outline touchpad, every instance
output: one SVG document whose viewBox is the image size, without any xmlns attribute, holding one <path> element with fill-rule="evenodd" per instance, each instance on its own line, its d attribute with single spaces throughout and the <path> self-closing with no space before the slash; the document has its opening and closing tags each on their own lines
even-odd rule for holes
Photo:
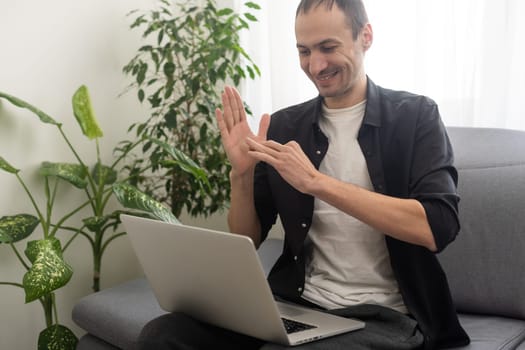
<svg viewBox="0 0 525 350">
<path fill-rule="evenodd" d="M 277 303 L 278 308 L 280 311 L 281 315 L 294 316 L 298 316 L 304 314 L 305 312 L 303 309 L 290 305 L 280 302 Z"/>
</svg>

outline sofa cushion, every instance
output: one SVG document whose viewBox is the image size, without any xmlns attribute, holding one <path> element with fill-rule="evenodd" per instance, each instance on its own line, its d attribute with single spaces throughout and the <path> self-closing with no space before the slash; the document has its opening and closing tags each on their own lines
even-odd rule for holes
<svg viewBox="0 0 525 350">
<path fill-rule="evenodd" d="M 471 338 L 471 342 L 468 346 L 459 348 L 458 350 L 506 350 L 515 349 L 518 343 L 525 347 L 522 343 L 525 339 L 525 321 L 515 319 L 499 317 L 494 317 L 464 314 L 459 315 L 460 322 Z"/>
<path fill-rule="evenodd" d="M 149 285 L 145 279 L 139 279 L 88 296 L 81 300 L 75 308 L 73 314 L 74 321 L 90 333 L 81 338 L 77 349 L 104 350 L 117 349 L 108 343 L 113 344 L 123 349 L 136 349 L 135 341 L 143 325 L 152 318 L 163 312 L 158 306 Z M 461 323 L 471 338 L 472 342 L 469 346 L 457 349 L 466 350 L 508 350 L 513 349 L 525 339 L 525 321 L 494 316 L 459 314 Z M 268 241 L 261 248 L 263 266 L 267 272 L 271 266 L 272 262 L 281 250 L 282 242 L 278 241 Z M 144 308 L 156 310 L 152 313 Z M 525 350 L 523 345 L 518 350 Z M 146 313 L 141 315 L 141 310 Z"/>
<path fill-rule="evenodd" d="M 458 194 L 462 197 L 459 206 L 461 230 L 457 238 L 439 257 L 448 277 L 453 298 L 459 311 L 469 313 L 481 313 L 525 319 L 525 298 L 521 297 L 525 284 L 525 275 L 522 270 L 525 265 L 525 214 L 523 207 L 525 200 L 525 132 L 491 129 L 451 128 L 449 133 L 456 155 L 456 166 L 459 172 Z"/>
<path fill-rule="evenodd" d="M 86 334 L 80 338 L 75 350 L 120 350 L 120 349 L 90 334 Z"/>
</svg>

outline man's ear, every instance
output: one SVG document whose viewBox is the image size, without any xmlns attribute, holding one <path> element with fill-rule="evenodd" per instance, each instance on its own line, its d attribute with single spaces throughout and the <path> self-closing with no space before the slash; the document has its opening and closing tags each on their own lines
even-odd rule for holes
<svg viewBox="0 0 525 350">
<path fill-rule="evenodd" d="M 372 27 L 370 23 L 367 23 L 363 28 L 361 31 L 361 37 L 363 50 L 366 51 L 370 48 L 373 42 L 373 32 Z"/>
</svg>

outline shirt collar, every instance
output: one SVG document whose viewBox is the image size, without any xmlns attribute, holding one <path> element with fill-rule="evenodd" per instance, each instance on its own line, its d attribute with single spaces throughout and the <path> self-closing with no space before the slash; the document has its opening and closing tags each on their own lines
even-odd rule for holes
<svg viewBox="0 0 525 350">
<path fill-rule="evenodd" d="M 367 75 L 367 102 L 365 111 L 365 115 L 363 119 L 363 124 L 377 127 L 381 126 L 379 95 L 377 86 Z M 322 109 L 323 97 L 319 95 L 316 99 L 314 117 L 312 121 L 312 124 L 317 127 L 319 126 L 319 120 L 322 115 L 323 111 Z"/>
<path fill-rule="evenodd" d="M 378 88 L 372 80 L 367 76 L 367 102 L 364 119 L 363 120 L 363 124 L 372 125 L 370 126 L 380 127 L 381 125 L 380 100 L 379 102 L 380 97 L 378 92 Z"/>
</svg>

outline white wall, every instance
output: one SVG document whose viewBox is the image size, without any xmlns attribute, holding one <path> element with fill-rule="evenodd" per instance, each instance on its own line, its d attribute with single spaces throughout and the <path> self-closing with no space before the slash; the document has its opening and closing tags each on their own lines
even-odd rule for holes
<svg viewBox="0 0 525 350">
<path fill-rule="evenodd" d="M 104 159 L 109 163 L 112 151 L 118 141 L 126 138 L 127 127 L 133 122 L 145 117 L 147 112 L 137 101 L 134 94 L 119 95 L 130 80 L 120 71 L 140 46 L 140 32 L 128 29 L 131 19 L 125 15 L 134 8 L 148 9 L 155 3 L 150 0 L 92 0 L 88 1 L 70 0 L 0 0 L 0 90 L 30 102 L 64 124 L 64 129 L 81 151 L 83 157 L 94 162 L 95 146 L 82 135 L 71 111 L 71 95 L 82 83 L 88 86 L 97 117 L 105 134 L 101 141 L 101 151 Z M 52 126 L 40 123 L 35 116 L 5 102 L 0 102 L 0 155 L 22 171 L 22 175 L 31 186 L 37 184 L 36 170 L 42 161 L 74 161 Z M 0 285 L 0 349 L 35 349 L 38 333 L 44 326 L 44 317 L 39 302 L 24 305 L 24 294 L 21 289 Z M 74 330 L 79 337 L 83 334 L 71 321 L 70 312 L 77 299 L 91 292 L 91 254 L 86 240 L 79 237 L 66 252 L 65 257 L 74 266 L 75 273 L 71 282 L 58 293 L 59 320 Z M 103 258 L 102 289 L 141 275 L 141 271 L 126 236 L 112 243 Z M 0 216 L 32 211 L 24 194 L 13 176 L 0 170 Z M 8 246 L 0 245 L 0 281 L 20 282 L 24 272 Z M 77 195 L 72 189 L 59 193 L 62 204 L 58 211 L 65 212 L 70 202 L 76 202 Z M 226 227 L 223 217 L 219 216 L 201 225 L 224 229 Z M 23 252 L 26 241 L 18 247 Z"/>
</svg>

